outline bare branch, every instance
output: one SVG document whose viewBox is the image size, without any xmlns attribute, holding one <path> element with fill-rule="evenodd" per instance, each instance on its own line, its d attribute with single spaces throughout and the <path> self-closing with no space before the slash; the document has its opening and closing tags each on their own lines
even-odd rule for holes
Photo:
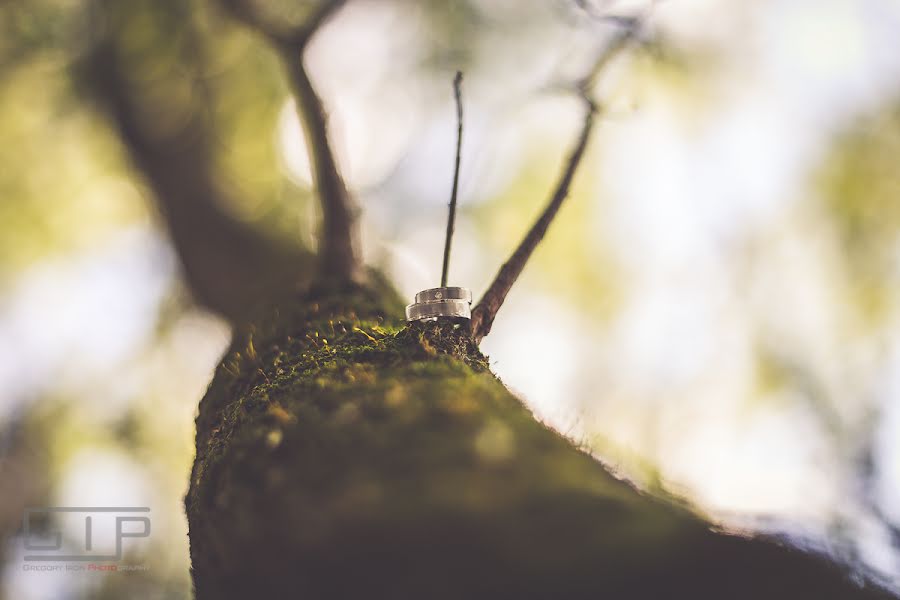
<svg viewBox="0 0 900 600">
<path fill-rule="evenodd" d="M 448 219 L 443 258 L 441 281 L 440 286 L 444 288 L 447 284 L 451 244 L 454 231 L 461 157 L 461 150 L 463 127 L 463 114 L 461 94 L 462 72 L 457 72 L 453 83 L 457 114 L 457 140 L 454 171 Z"/>
<path fill-rule="evenodd" d="M 575 146 L 567 161 L 561 177 L 547 206 L 512 255 L 503 265 L 486 292 L 473 310 L 471 324 L 473 337 L 478 343 L 489 333 L 494 319 L 510 290 L 520 275 L 532 253 L 544 236 L 549 226 L 569 192 L 571 182 L 583 156 L 593 126 L 596 107 L 592 102 L 588 102 L 585 117 Z"/>
<path fill-rule="evenodd" d="M 585 114 L 578 136 L 547 206 L 508 260 L 504 263 L 485 293 L 472 311 L 471 330 L 473 339 L 478 343 L 489 333 L 496 315 L 535 249 L 543 238 L 569 192 L 570 186 L 584 155 L 599 107 L 590 94 L 598 77 L 610 62 L 634 38 L 639 23 L 635 22 L 618 32 L 600 54 L 587 75 L 578 82 L 577 88 L 585 106 Z"/>
<path fill-rule="evenodd" d="M 323 280 L 348 281 L 355 279 L 360 269 L 360 262 L 354 247 L 354 233 L 358 213 L 341 175 L 329 140 L 327 114 L 304 65 L 303 54 L 308 42 L 323 24 L 344 4 L 346 0 L 324 0 L 301 27 L 288 28 L 269 22 L 252 5 L 250 0 L 221 0 L 238 20 L 263 35 L 277 52 L 287 73 L 295 99 L 306 139 L 313 176 L 323 214 L 319 235 L 319 278 Z"/>
</svg>

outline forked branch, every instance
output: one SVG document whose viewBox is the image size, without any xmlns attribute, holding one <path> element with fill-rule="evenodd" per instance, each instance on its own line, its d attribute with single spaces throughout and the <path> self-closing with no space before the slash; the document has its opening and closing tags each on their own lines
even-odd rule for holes
<svg viewBox="0 0 900 600">
<path fill-rule="evenodd" d="M 574 146 L 563 168 L 561 175 L 546 207 L 510 257 L 502 266 L 485 293 L 472 311 L 471 333 L 477 344 L 489 333 L 496 315 L 535 249 L 544 237 L 549 227 L 569 193 L 572 181 L 582 161 L 598 111 L 598 105 L 590 93 L 599 75 L 612 59 L 633 39 L 639 23 L 635 21 L 620 31 L 602 51 L 590 70 L 576 86 L 585 106 L 585 114 Z"/>
<path fill-rule="evenodd" d="M 343 180 L 329 140 L 327 113 L 304 65 L 303 54 L 308 43 L 321 26 L 344 4 L 346 0 L 324 0 L 301 26 L 290 28 L 268 20 L 253 5 L 252 0 L 221 0 L 236 18 L 265 37 L 279 55 L 288 76 L 306 139 L 312 172 L 322 211 L 322 220 L 319 231 L 319 278 L 340 282 L 354 280 L 360 269 L 360 261 L 355 249 L 355 229 L 358 212 Z"/>
</svg>

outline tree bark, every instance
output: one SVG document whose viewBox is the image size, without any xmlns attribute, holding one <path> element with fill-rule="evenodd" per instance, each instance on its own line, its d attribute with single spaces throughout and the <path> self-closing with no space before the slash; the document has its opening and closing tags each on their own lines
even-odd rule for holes
<svg viewBox="0 0 900 600">
<path fill-rule="evenodd" d="M 202 401 L 197 422 L 197 454 L 186 501 L 196 597 L 200 599 L 257 598 L 609 598 L 852 599 L 893 597 L 879 588 L 850 581 L 848 569 L 766 540 L 740 538 L 712 531 L 711 526 L 683 508 L 646 495 L 608 473 L 600 463 L 536 420 L 489 370 L 487 361 L 463 330 L 445 324 L 402 324 L 400 303 L 389 287 L 354 287 L 311 291 L 275 308 L 237 335 Z"/>
</svg>

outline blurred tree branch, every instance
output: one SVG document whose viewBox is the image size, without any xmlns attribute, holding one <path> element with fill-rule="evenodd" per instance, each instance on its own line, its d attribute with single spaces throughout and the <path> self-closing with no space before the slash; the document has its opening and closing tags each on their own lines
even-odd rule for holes
<svg viewBox="0 0 900 600">
<path fill-rule="evenodd" d="M 304 130 L 314 179 L 322 210 L 322 220 L 319 236 L 319 279 L 344 282 L 355 280 L 361 269 L 360 260 L 354 248 L 354 233 L 358 212 L 342 178 L 328 136 L 327 113 L 304 65 L 304 50 L 315 33 L 345 4 L 345 0 L 325 0 L 316 7 L 301 26 L 287 27 L 265 18 L 249 0 L 222 0 L 222 4 L 240 21 L 263 36 L 278 53 L 289 79 L 297 104 L 298 113 Z"/>
<path fill-rule="evenodd" d="M 226 213 L 223 208 L 229 204 L 228 193 L 217 177 L 212 157 L 213 137 L 201 113 L 208 107 L 191 107 L 190 118 L 175 130 L 161 132 L 152 115 L 160 112 L 159 102 L 176 102 L 167 96 L 154 96 L 152 110 L 137 83 L 142 75 L 142 64 L 124 51 L 127 21 L 140 18 L 140 12 L 102 0 L 94 5 L 95 15 L 103 24 L 97 28 L 99 35 L 82 64 L 84 79 L 93 95 L 108 114 L 131 159 L 153 192 L 184 269 L 184 274 L 191 291 L 198 302 L 235 323 L 242 322 L 254 304 L 271 295 L 280 293 L 309 279 L 313 266 L 312 254 L 302 247 L 279 243 Z M 160 0 L 153 9 L 178 13 L 177 1 Z M 195 55 L 179 57 L 188 64 L 202 59 Z"/>
</svg>

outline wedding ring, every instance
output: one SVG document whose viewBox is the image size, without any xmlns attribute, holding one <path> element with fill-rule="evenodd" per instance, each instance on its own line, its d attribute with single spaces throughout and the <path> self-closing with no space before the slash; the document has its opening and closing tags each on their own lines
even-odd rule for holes
<svg viewBox="0 0 900 600">
<path fill-rule="evenodd" d="M 406 306 L 406 316 L 408 321 L 426 320 L 444 317 L 471 319 L 471 310 L 470 306 L 472 297 L 470 289 L 459 287 L 440 287 L 425 290 L 416 294 L 414 303 Z"/>
<path fill-rule="evenodd" d="M 464 300 L 470 304 L 472 301 L 472 294 L 469 289 L 461 287 L 438 287 L 421 291 L 415 295 L 415 303 L 431 302 L 435 301 L 455 299 L 460 300 Z"/>
</svg>

